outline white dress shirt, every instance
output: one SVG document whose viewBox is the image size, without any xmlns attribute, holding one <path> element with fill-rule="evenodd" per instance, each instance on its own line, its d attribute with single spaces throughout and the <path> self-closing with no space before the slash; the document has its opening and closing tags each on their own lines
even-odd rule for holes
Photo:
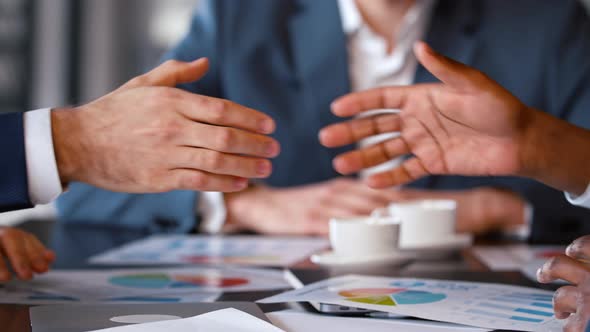
<svg viewBox="0 0 590 332">
<path fill-rule="evenodd" d="M 588 208 L 590 209 L 590 184 L 582 195 L 578 196 L 576 196 L 570 193 L 566 193 L 566 197 L 571 204 L 583 207 Z"/>
<path fill-rule="evenodd" d="M 24 113 L 24 125 L 25 151 L 29 196 L 32 204 L 35 205 L 49 203 L 58 197 L 62 192 L 62 188 L 55 156 L 52 134 L 51 117 L 51 109 L 43 109 Z"/>
</svg>

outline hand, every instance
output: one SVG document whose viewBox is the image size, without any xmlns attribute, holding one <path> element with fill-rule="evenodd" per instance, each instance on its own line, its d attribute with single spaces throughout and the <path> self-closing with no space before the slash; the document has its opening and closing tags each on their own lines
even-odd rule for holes
<svg viewBox="0 0 590 332">
<path fill-rule="evenodd" d="M 368 188 L 361 181 L 350 179 L 342 178 L 321 183 L 286 189 L 280 189 L 264 187 L 254 187 L 246 191 L 226 195 L 226 204 L 228 211 L 228 219 L 227 226 L 234 229 L 254 231 L 265 234 L 320 235 L 327 235 L 329 230 L 328 223 L 330 218 L 346 218 L 358 216 L 369 216 L 374 209 L 385 207 L 395 195 L 389 190 L 378 191 Z"/>
<path fill-rule="evenodd" d="M 55 255 L 52 251 L 48 249 L 33 235 L 15 228 L 5 227 L 0 227 L 0 282 L 6 282 L 10 281 L 12 276 L 7 264 L 7 262 L 11 264 L 19 279 L 28 280 L 32 279 L 34 273 L 44 273 L 48 271 L 50 266 L 55 261 Z"/>
<path fill-rule="evenodd" d="M 208 59 L 201 59 L 191 63 L 169 61 L 149 73 L 135 78 L 116 91 L 93 102 L 72 110 L 53 110 L 52 115 L 53 137 L 60 176 L 64 183 L 75 181 L 85 182 L 109 190 L 136 193 L 163 192 L 178 189 L 206 191 L 236 191 L 247 188 L 247 178 L 264 178 L 271 174 L 272 166 L 268 158 L 276 157 L 280 149 L 276 141 L 264 135 L 272 133 L 275 127 L 273 120 L 264 114 L 228 101 L 194 94 L 174 88 L 178 84 L 191 82 L 200 79 L 208 69 Z"/>
<path fill-rule="evenodd" d="M 535 178 L 555 187 L 574 193 L 583 193 L 590 178 L 590 169 L 583 166 L 590 156 L 590 133 L 546 114 L 527 107 L 502 87 L 480 72 L 437 54 L 424 43 L 418 43 L 415 48 L 416 55 L 421 63 L 443 83 L 439 84 L 425 84 L 407 87 L 387 87 L 348 95 L 332 103 L 333 113 L 342 117 L 354 116 L 370 109 L 388 108 L 401 109 L 399 114 L 378 115 L 329 126 L 321 131 L 320 140 L 326 147 L 336 147 L 354 143 L 366 137 L 388 132 L 400 132 L 400 137 L 372 146 L 341 155 L 334 160 L 334 168 L 341 173 L 347 175 L 403 155 L 413 155 L 393 171 L 374 175 L 367 180 L 371 187 L 380 188 L 403 184 L 431 174 L 484 175 L 520 175 Z"/>
<path fill-rule="evenodd" d="M 566 250 L 566 254 L 552 258 L 537 272 L 538 281 L 542 283 L 549 283 L 561 279 L 573 284 L 558 289 L 554 296 L 554 310 L 557 319 L 568 319 L 564 331 L 584 331 L 590 318 L 590 236 L 584 236 L 574 241 Z"/>
<path fill-rule="evenodd" d="M 484 234 L 491 231 L 502 230 L 507 230 L 524 224 L 524 211 L 526 203 L 522 197 L 512 191 L 496 188 L 483 187 L 470 190 L 458 191 L 435 191 L 403 189 L 393 191 L 395 196 L 393 202 L 400 202 L 427 199 L 449 199 L 457 202 L 457 215 L 456 228 L 457 232 L 462 233 Z"/>
</svg>

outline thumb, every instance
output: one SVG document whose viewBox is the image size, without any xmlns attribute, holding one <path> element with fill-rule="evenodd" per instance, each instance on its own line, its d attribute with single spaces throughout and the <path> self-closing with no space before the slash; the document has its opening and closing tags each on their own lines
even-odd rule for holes
<svg viewBox="0 0 590 332">
<path fill-rule="evenodd" d="M 201 58 L 191 62 L 185 62 L 174 60 L 169 60 L 165 62 L 151 71 L 143 75 L 137 77 L 130 81 L 122 87 L 123 89 L 142 87 L 155 86 L 170 87 L 174 87 L 180 84 L 189 83 L 199 80 L 206 74 L 209 68 L 209 60 L 206 58 Z"/>
<path fill-rule="evenodd" d="M 434 51 L 430 46 L 423 42 L 417 42 L 414 46 L 414 51 L 420 63 L 432 74 L 441 81 L 452 88 L 460 90 L 466 90 L 472 88 L 476 85 L 476 80 L 473 74 L 475 70 L 465 65 L 444 56 Z"/>
</svg>

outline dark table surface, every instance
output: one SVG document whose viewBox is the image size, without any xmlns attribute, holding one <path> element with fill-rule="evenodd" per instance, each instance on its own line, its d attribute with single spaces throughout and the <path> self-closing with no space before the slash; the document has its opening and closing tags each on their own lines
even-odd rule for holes
<svg viewBox="0 0 590 332">
<path fill-rule="evenodd" d="M 541 286 L 526 278 L 517 272 L 491 272 L 473 256 L 470 250 L 465 250 L 460 253 L 443 259 L 428 261 L 416 261 L 401 265 L 372 265 L 331 268 L 320 267 L 307 260 L 301 262 L 290 268 L 308 282 L 318 281 L 330 277 L 354 273 L 359 274 L 381 276 L 427 278 L 502 283 L 516 285 L 537 287 Z M 87 261 L 88 257 L 104 251 L 150 235 L 148 231 L 94 226 L 63 225 L 48 221 L 31 221 L 20 227 L 35 234 L 45 243 L 55 250 L 58 257 L 53 269 L 85 269 L 98 267 L 88 265 Z M 0 332 L 30 332 L 29 305 L 0 305 Z M 224 293 L 217 301 L 245 301 L 250 302 L 279 293 L 282 291 L 262 292 Z M 285 308 L 285 305 L 260 305 L 261 309 L 266 312 L 276 311 Z"/>
</svg>

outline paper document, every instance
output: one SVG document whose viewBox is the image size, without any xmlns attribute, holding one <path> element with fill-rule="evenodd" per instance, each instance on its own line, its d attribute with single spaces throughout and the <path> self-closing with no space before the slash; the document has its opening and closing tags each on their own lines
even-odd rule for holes
<svg viewBox="0 0 590 332">
<path fill-rule="evenodd" d="M 519 271 L 528 278 L 533 281 L 537 282 L 536 271 L 551 258 L 565 253 L 566 246 L 540 246 L 518 245 L 508 245 L 506 246 L 480 246 L 473 249 L 474 255 L 488 267 L 493 271 Z M 559 281 L 557 283 L 563 283 Z"/>
<path fill-rule="evenodd" d="M 318 314 L 293 310 L 285 310 L 276 312 L 268 313 L 267 316 L 272 322 L 276 326 L 288 332 L 327 331 L 350 332 L 366 331 L 377 332 L 390 332 L 394 331 L 413 332 L 485 332 L 490 330 L 448 323 L 403 319 L 377 318 L 345 317 Z"/>
<path fill-rule="evenodd" d="M 124 269 L 92 271 L 85 270 L 55 271 L 36 277 L 31 281 L 13 281 L 0 286 L 0 303 L 52 304 L 59 303 L 97 303 L 101 302 L 130 303 L 140 303 L 203 302 L 216 299 L 221 292 L 257 291 L 290 288 L 281 271 L 266 269 L 242 268 L 217 268 L 196 267 L 192 268 L 156 269 Z"/>
<path fill-rule="evenodd" d="M 301 302 L 316 302 L 361 308 L 439 321 L 492 329 L 501 329 L 523 331 L 561 331 L 562 323 L 556 320 L 553 314 L 552 303 L 553 293 L 532 288 L 482 283 L 418 279 L 375 277 L 350 275 L 342 277 L 334 278 L 311 284 L 301 288 L 258 301 L 262 303 Z"/>
<path fill-rule="evenodd" d="M 204 314 L 190 318 L 164 321 L 152 323 L 139 324 L 99 330 L 93 332 L 168 332 L 172 331 L 177 332 L 193 332 L 197 331 L 218 332 L 236 331 L 251 332 L 280 332 L 282 330 L 260 319 L 236 309 L 230 308 Z"/>
<path fill-rule="evenodd" d="M 90 262 L 96 264 L 152 265 L 157 264 L 227 264 L 286 267 L 306 258 L 316 251 L 327 248 L 329 244 L 325 238 L 305 237 L 275 237 L 253 236 L 234 236 L 222 237 L 195 235 L 197 236 L 181 235 L 158 235 L 137 241 L 90 258 Z"/>
</svg>

